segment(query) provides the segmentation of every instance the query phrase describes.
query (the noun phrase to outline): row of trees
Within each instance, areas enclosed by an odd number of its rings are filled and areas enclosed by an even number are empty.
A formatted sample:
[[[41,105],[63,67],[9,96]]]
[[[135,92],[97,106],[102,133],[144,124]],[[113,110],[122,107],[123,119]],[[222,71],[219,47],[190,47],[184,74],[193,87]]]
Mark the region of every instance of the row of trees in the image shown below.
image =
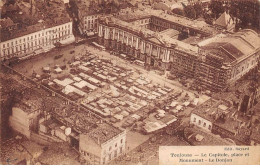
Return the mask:
[[[195,5],[184,6],[184,9],[173,9],[172,12],[176,14],[188,17],[192,19],[198,19],[199,17],[203,17],[207,23],[212,23],[212,21],[218,18],[223,12],[227,11],[236,22],[237,20],[237,28],[251,28],[260,31],[260,2],[256,0],[254,1],[231,1],[230,4],[224,4],[223,1],[217,1],[213,0],[209,5],[207,9],[199,3],[193,4]]]
[[[184,9],[176,8],[172,10],[173,13],[183,16],[185,16],[192,19],[196,19],[202,16],[203,16],[204,12],[203,6],[199,3],[197,3],[194,5],[184,6]]]

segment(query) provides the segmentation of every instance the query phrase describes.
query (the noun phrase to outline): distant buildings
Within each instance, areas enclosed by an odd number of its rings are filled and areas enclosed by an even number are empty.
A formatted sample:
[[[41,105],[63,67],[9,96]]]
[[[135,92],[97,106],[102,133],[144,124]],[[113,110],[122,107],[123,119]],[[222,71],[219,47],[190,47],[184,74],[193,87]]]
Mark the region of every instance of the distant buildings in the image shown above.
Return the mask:
[[[251,120],[250,118],[244,117],[236,109],[232,108],[230,103],[221,100],[219,101],[211,99],[204,103],[193,110],[190,117],[190,123],[198,127],[213,133],[219,135],[223,138],[227,139],[228,138],[234,140],[236,144],[253,145],[259,145],[259,141],[255,141],[256,137],[259,137],[259,131],[254,131],[255,129],[259,130],[259,124],[256,122]]]
[[[107,48],[114,51],[135,57],[145,63],[145,66],[157,68],[164,70],[169,70],[176,74],[182,75],[196,79],[198,84],[203,88],[215,91],[220,90],[226,87],[231,83],[236,81],[251,70],[256,67],[260,52],[260,39],[257,33],[252,30],[245,30],[235,33],[221,33],[225,27],[214,27],[209,25],[202,21],[193,20],[183,17],[173,15],[169,15],[162,12],[150,9],[146,9],[136,10],[133,9],[120,12],[118,16],[101,17],[98,24],[98,40],[99,44],[103,45]]]
[[[66,44],[67,44],[71,43],[75,41],[75,38],[72,32],[72,23],[73,22],[69,21],[66,23],[61,24],[51,27],[45,27],[44,24],[39,23],[38,25],[34,25],[27,28],[25,32],[20,32],[18,29],[17,33],[11,32],[9,37],[5,38],[4,39],[4,34],[2,40],[4,40],[0,43],[1,49],[1,60],[9,59],[17,57],[18,58],[27,57],[32,56],[32,55],[41,53],[46,52],[54,48],[57,43]]]
[[[215,22],[214,24],[223,28],[227,30],[234,30],[235,26],[234,20],[232,19],[230,15],[226,12],[224,12]]]
[[[17,16],[12,17],[28,17],[28,19],[22,19],[18,22],[17,19],[15,24],[12,19],[8,18],[5,19],[1,19],[1,27],[0,60],[5,60],[13,58],[20,58],[27,57],[44,52],[46,52],[50,50],[60,43],[63,44],[68,44],[74,42],[75,38],[72,32],[72,22],[64,10],[64,7],[60,7],[64,2],[52,2],[49,7],[47,4],[43,10],[48,10],[47,7],[52,9],[49,13],[45,13],[46,16],[35,13],[36,18],[34,20],[30,20],[31,15],[21,11]],[[24,9],[25,11],[26,3],[21,1],[21,4],[16,5],[18,6],[25,5]],[[33,21],[38,18],[37,22]],[[36,3],[44,3],[40,1]],[[56,8],[57,4],[59,7]],[[19,28],[16,27],[19,26]]]

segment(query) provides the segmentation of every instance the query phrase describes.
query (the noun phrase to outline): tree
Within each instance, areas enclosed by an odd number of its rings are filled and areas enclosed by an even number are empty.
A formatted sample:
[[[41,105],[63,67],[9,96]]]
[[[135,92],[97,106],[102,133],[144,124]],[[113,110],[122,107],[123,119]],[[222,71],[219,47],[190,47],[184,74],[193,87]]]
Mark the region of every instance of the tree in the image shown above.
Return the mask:
[[[196,18],[200,17],[203,13],[203,8],[200,3],[197,3],[194,5],[194,9],[196,13]]]
[[[196,12],[193,6],[186,6],[184,9],[184,10],[186,17],[193,19],[197,18],[196,17]]]
[[[210,5],[209,6],[210,11],[211,10],[214,15],[215,19],[216,18],[221,14],[224,12],[224,8],[222,4],[222,2],[218,1],[212,1]]]
[[[185,14],[184,10],[183,10],[179,8],[176,8],[172,10],[172,12],[178,15],[185,16]]]

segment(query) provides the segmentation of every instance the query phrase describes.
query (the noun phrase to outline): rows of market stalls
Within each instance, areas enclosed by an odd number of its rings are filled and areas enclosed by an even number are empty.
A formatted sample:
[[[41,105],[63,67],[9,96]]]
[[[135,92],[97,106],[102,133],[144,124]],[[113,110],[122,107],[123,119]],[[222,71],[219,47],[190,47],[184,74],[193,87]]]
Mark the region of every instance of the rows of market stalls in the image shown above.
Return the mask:
[[[82,106],[108,119],[117,126],[127,129],[133,129],[145,133],[150,133],[163,128],[177,120],[178,113],[193,105],[197,105],[198,101],[184,91],[177,89],[179,88],[174,89],[154,83],[142,74],[138,73],[133,70],[113,64],[110,60],[103,59],[99,59],[97,55],[87,52],[78,56],[64,65],[56,65],[52,67],[43,67],[43,73],[41,76],[34,74],[36,80],[41,81],[43,84],[61,94],[67,98],[81,104]]]

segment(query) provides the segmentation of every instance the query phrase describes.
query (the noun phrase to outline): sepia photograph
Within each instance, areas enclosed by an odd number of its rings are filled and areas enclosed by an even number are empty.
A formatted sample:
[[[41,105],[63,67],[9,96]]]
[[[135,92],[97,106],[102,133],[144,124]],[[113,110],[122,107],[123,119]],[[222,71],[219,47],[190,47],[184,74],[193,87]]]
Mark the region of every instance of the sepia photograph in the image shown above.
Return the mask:
[[[260,0],[254,0],[0,0],[0,124],[0,165],[260,165]]]

